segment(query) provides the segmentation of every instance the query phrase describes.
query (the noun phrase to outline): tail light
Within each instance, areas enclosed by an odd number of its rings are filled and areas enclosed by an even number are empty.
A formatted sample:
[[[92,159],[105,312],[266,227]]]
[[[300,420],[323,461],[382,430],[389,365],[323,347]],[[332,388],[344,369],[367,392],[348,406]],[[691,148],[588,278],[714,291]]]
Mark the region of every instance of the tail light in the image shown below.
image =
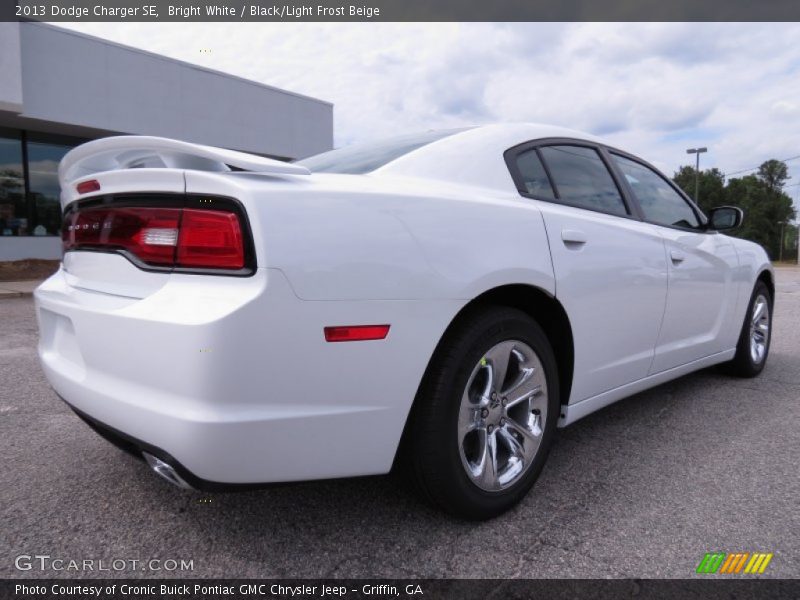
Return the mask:
[[[216,268],[242,268],[244,264],[244,249],[241,230],[238,218],[234,213],[193,209],[184,209],[182,217],[177,249],[177,266]]]
[[[239,215],[230,211],[187,208],[166,208],[100,206],[71,211],[66,215],[62,232],[63,251],[86,249],[96,250],[119,251],[148,266],[174,268],[241,270],[245,267],[245,244]]]

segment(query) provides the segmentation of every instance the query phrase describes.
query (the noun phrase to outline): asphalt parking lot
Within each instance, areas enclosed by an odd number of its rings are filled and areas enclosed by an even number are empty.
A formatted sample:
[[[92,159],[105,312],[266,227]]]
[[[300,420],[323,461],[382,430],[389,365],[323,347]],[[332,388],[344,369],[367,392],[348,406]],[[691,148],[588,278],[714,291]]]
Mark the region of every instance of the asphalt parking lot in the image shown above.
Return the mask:
[[[213,494],[180,491],[159,480],[142,463],[110,446],[75,417],[47,386],[35,355],[36,326],[31,298],[0,299],[0,549],[0,577],[109,576],[109,572],[17,571],[13,560],[20,554],[43,554],[67,560],[193,560],[193,570],[170,575],[192,577],[593,577],[689,578],[706,551],[775,553],[764,577],[800,578],[800,269],[779,269],[771,357],[763,375],[753,380],[733,379],[708,369],[622,401],[563,430],[537,485],[518,508],[495,520],[479,524],[456,521],[424,505],[393,476],[284,486],[256,492]],[[124,576],[164,576],[165,571],[119,571]]]

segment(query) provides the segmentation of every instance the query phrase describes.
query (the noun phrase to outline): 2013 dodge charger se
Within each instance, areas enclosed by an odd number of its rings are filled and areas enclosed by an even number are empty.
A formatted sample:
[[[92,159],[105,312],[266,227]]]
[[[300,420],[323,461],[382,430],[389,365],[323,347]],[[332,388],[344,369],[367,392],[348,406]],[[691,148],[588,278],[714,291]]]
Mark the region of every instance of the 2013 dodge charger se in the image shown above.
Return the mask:
[[[45,373],[56,392],[103,436],[147,459],[155,471],[180,487],[211,488],[386,473],[401,457],[428,498],[451,513],[470,518],[489,518],[511,507],[529,490],[542,469],[555,430],[619,399],[703,367],[723,363],[737,376],[755,376],[763,369],[769,350],[774,285],[768,257],[758,245],[719,233],[740,224],[742,211],[722,206],[706,216],[674,184],[645,161],[578,132],[539,125],[500,125],[432,132],[336,150],[292,164],[231,151],[153,137],[116,137],[90,142],[71,151],[60,164],[64,217],[62,268],[34,293],[41,332],[39,352]]]

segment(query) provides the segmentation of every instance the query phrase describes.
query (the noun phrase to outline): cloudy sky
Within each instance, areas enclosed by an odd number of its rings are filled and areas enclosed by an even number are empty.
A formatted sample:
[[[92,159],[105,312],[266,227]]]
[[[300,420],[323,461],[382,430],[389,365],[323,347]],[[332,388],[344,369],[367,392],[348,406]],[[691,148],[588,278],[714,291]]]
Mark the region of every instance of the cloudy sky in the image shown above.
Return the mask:
[[[557,24],[355,23],[220,23],[214,24],[74,23],[60,26],[334,102],[335,145],[403,132],[502,121],[530,121],[562,125],[600,135],[613,144],[643,156],[670,174],[689,161],[685,148],[707,145],[701,166],[715,166],[728,173],[754,167],[769,158],[786,159],[800,154],[800,24],[618,24],[596,23]],[[789,161],[792,184],[800,183],[800,161]],[[787,189],[798,203],[800,184]]]

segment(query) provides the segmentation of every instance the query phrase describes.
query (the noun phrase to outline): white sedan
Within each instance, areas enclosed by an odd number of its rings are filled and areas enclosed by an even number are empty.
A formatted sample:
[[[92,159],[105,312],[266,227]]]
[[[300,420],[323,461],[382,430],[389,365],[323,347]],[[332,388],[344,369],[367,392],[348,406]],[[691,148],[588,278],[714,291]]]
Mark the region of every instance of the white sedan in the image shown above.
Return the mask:
[[[734,375],[756,376],[764,367],[769,350],[774,281],[769,260],[760,246],[719,233],[740,224],[742,212],[722,206],[706,216],[667,178],[643,160],[578,132],[540,125],[506,124],[426,133],[340,149],[291,164],[246,154],[155,137],[113,137],[90,142],[71,151],[60,164],[64,219],[62,268],[36,290],[41,362],[53,389],[87,422],[108,439],[146,459],[156,472],[178,486],[205,489],[386,473],[401,460],[430,501],[463,518],[489,518],[511,507],[528,492],[543,467],[555,431],[619,399],[698,369],[724,363]]]

